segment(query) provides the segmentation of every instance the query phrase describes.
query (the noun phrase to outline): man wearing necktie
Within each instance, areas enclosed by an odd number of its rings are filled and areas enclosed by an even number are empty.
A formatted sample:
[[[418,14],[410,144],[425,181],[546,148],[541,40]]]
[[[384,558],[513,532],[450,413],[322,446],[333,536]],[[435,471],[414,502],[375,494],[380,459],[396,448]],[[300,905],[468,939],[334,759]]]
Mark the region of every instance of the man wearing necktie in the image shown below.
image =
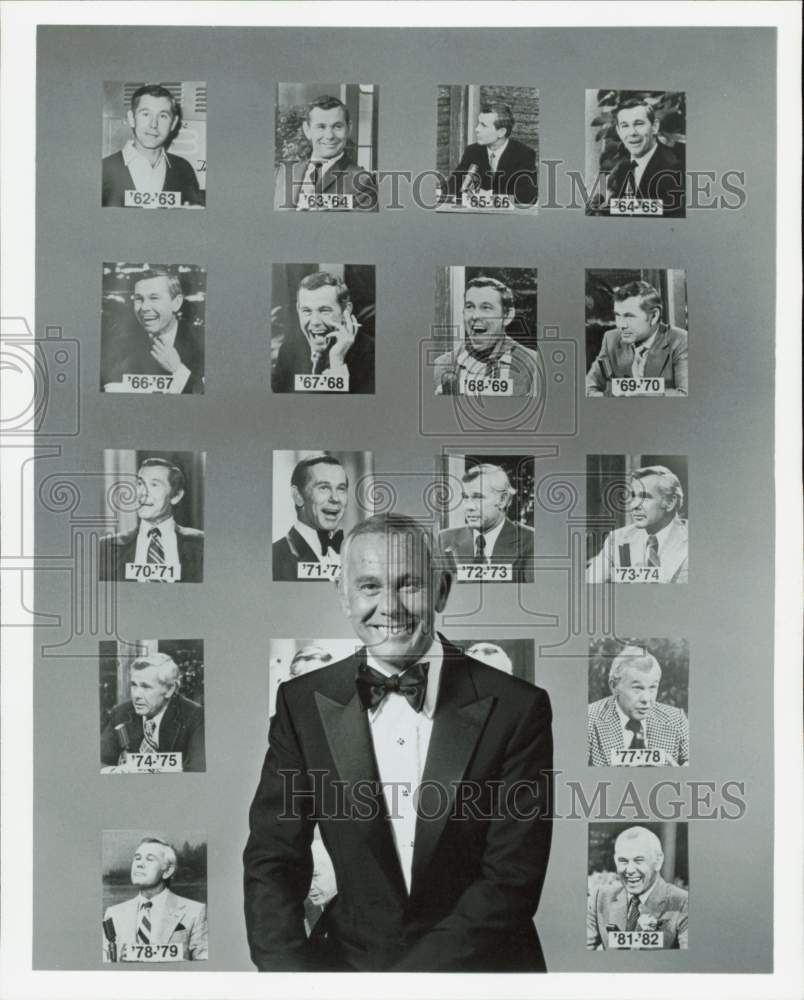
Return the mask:
[[[631,522],[607,534],[600,549],[587,565],[587,583],[605,583],[616,582],[616,568],[650,568],[658,570],[658,583],[686,583],[688,579],[688,528],[686,519],[679,517],[684,501],[684,492],[680,480],[669,468],[657,465],[637,469],[631,474],[629,507]]]
[[[342,464],[334,455],[323,454],[298,461],[290,480],[291,492],[296,513],[296,521],[285,536],[274,542],[272,548],[274,581],[295,581],[299,579],[298,567],[300,563],[321,563],[329,565],[340,565],[340,552],[344,534],[340,526],[348,505],[348,478]]]
[[[618,750],[660,750],[662,759],[648,761],[659,766],[686,766],[689,762],[689,727],[687,717],[683,709],[657,701],[663,671],[656,658],[643,647],[627,646],[612,660],[608,681],[611,693],[608,697],[595,701],[588,706],[588,763],[592,766],[617,766],[623,763]]]
[[[605,332],[598,355],[590,367],[586,377],[586,397],[612,395],[612,378],[664,378],[664,396],[688,396],[688,332],[662,321],[663,310],[661,294],[647,282],[638,280],[613,289],[613,309],[616,326]]]
[[[142,839],[135,850],[130,869],[131,884],[139,891],[136,897],[108,907],[104,912],[103,925],[104,937],[103,962],[144,960],[144,955],[136,947],[175,945],[176,959],[187,961],[207,960],[208,954],[208,938],[206,904],[177,894],[168,887],[177,869],[177,855],[173,846],[160,838],[148,836]]]
[[[361,645],[354,656],[280,685],[262,776],[250,812],[250,835],[244,855],[246,923],[252,959],[260,971],[543,971],[545,966],[533,921],[546,869],[551,835],[550,770],[552,763],[551,712],[545,691],[469,658],[436,633],[436,617],[446,606],[452,578],[433,553],[432,538],[415,518],[388,513],[374,516],[352,528],[342,548],[343,568],[338,584],[341,605]],[[312,875],[311,844],[316,823],[333,864],[338,888],[309,939],[305,935],[302,906]]]
[[[665,861],[660,839],[647,828],[636,826],[624,830],[615,840],[614,859],[619,884],[606,884],[596,887],[589,895],[587,913],[587,949],[592,950],[609,949],[609,932],[615,931],[638,932],[642,931],[659,933],[660,947],[668,949],[686,949],[688,945],[688,891],[668,882],[660,874]]]

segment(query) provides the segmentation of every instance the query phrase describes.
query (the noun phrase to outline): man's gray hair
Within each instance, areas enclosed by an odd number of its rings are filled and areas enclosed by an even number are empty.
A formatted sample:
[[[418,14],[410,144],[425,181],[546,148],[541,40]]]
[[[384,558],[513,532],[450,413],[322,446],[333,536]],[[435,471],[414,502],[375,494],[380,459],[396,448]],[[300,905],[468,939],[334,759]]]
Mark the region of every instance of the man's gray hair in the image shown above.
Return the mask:
[[[658,479],[658,488],[664,499],[675,501],[675,509],[676,513],[682,508],[684,499],[684,492],[679,478],[666,467],[658,465],[640,468],[631,473],[631,478],[637,480],[655,475]]]
[[[179,668],[173,659],[166,653],[157,652],[138,657],[131,663],[131,670],[142,670],[153,666],[156,670],[158,679],[164,686],[174,685],[178,687],[180,683]]]
[[[608,676],[609,684],[616,685],[621,679],[623,674],[627,669],[632,668],[646,673],[656,668],[661,672],[661,667],[657,659],[643,647],[630,646],[625,648],[613,659]]]

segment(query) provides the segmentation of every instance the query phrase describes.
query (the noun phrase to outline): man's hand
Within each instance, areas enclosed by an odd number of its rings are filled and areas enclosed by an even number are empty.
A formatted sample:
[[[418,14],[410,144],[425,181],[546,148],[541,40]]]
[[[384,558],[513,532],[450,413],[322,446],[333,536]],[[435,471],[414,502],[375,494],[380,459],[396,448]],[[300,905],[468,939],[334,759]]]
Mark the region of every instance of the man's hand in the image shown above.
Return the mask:
[[[334,338],[329,352],[329,368],[345,366],[345,357],[355,340],[359,325],[353,314],[349,312],[344,315],[342,324],[332,330],[330,336]]]
[[[157,337],[151,341],[150,353],[156,362],[167,372],[175,374],[182,365],[182,361],[177,350],[172,346],[168,346],[164,344]]]

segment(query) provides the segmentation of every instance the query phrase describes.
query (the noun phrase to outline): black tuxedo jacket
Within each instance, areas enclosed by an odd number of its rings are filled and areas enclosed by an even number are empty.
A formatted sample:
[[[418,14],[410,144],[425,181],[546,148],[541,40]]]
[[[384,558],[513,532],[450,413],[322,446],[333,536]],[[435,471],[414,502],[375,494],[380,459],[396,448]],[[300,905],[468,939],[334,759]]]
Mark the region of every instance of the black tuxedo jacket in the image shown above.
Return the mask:
[[[205,771],[204,713],[201,706],[177,692],[169,701],[159,727],[158,751],[162,753],[182,752],[182,771]],[[131,752],[138,752],[143,739],[143,717],[135,712],[131,700],[114,707],[101,734],[101,762],[105,765],[117,765],[121,748],[115,729],[119,724],[124,724]]]
[[[455,194],[460,191],[465,177],[472,165],[477,168],[481,189],[490,190],[495,194],[505,194],[511,196],[518,205],[534,205],[538,197],[538,178],[535,150],[521,142],[509,138],[508,143],[497,165],[496,171],[490,171],[487,147],[478,143],[474,143],[467,146],[457,168],[450,178],[448,188],[450,193]]]
[[[110,535],[100,539],[99,548],[99,579],[125,581],[125,563],[135,561],[138,527],[129,532],[116,535]],[[175,524],[179,560],[181,567],[181,582],[203,582],[203,558],[204,532]]]
[[[298,572],[297,568],[299,563],[319,562],[319,558],[300,533],[295,527],[291,527],[287,535],[272,544],[273,581],[298,581]],[[339,529],[333,537],[339,551],[343,536],[343,532]]]
[[[546,691],[471,659],[447,642],[430,744],[424,772],[414,848],[411,891],[407,891],[384,804],[367,716],[356,693],[355,676],[364,652],[280,685],[262,776],[250,812],[250,835],[244,854],[245,915],[252,959],[260,971],[545,971],[544,961],[533,921],[545,875],[551,837],[549,770],[552,766],[551,710]],[[338,887],[309,940],[305,937],[303,904],[312,878],[311,842],[316,821],[334,866]]]
[[[101,356],[102,360],[101,389],[108,383],[121,382],[124,374],[143,374],[164,375],[169,374],[155,361],[150,352],[150,337],[134,320],[134,326],[121,329],[117,327],[103,336]],[[174,346],[183,363],[190,371],[190,376],[183,390],[183,394],[201,394],[204,390],[204,349],[203,336],[185,320],[179,320]]]
[[[123,158],[122,150],[102,159],[102,207],[124,207],[125,190],[134,190],[136,186]],[[169,152],[163,191],[180,191],[182,205],[205,205],[204,193],[200,189],[193,167],[186,159]]]
[[[493,563],[510,563],[513,568],[514,582],[534,582],[534,533],[532,529],[515,523],[506,518],[489,560]],[[439,554],[444,562],[444,567],[456,574],[456,563],[475,563],[474,534],[471,528],[465,526],[460,528],[445,529],[439,533],[438,540]]]
[[[272,376],[272,391],[277,392],[294,392],[294,378],[296,374],[311,374],[310,348],[302,332],[294,331],[283,342],[278,352],[276,364]],[[345,357],[345,363],[349,371],[349,394],[375,393],[375,360],[374,339],[358,329],[356,337]]]
[[[663,217],[685,217],[685,150],[683,144],[679,144],[672,149],[660,141],[643,173],[636,191],[636,197],[640,199],[660,199],[663,204]],[[627,155],[616,163],[608,179],[609,199],[626,197],[631,157]]]

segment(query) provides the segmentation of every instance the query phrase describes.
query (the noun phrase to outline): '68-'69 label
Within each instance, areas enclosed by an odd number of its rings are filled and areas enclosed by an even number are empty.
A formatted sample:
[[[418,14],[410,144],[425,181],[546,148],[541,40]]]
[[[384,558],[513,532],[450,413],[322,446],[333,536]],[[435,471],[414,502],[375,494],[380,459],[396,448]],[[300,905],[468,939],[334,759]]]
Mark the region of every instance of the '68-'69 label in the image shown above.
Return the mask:
[[[176,208],[181,207],[181,193],[177,191],[145,192],[134,190],[126,190],[124,194],[124,207],[163,208]]]
[[[511,379],[506,377],[496,378],[469,375],[465,372],[460,373],[459,388],[460,394],[471,395],[494,396],[511,396],[513,391],[513,383]]]

